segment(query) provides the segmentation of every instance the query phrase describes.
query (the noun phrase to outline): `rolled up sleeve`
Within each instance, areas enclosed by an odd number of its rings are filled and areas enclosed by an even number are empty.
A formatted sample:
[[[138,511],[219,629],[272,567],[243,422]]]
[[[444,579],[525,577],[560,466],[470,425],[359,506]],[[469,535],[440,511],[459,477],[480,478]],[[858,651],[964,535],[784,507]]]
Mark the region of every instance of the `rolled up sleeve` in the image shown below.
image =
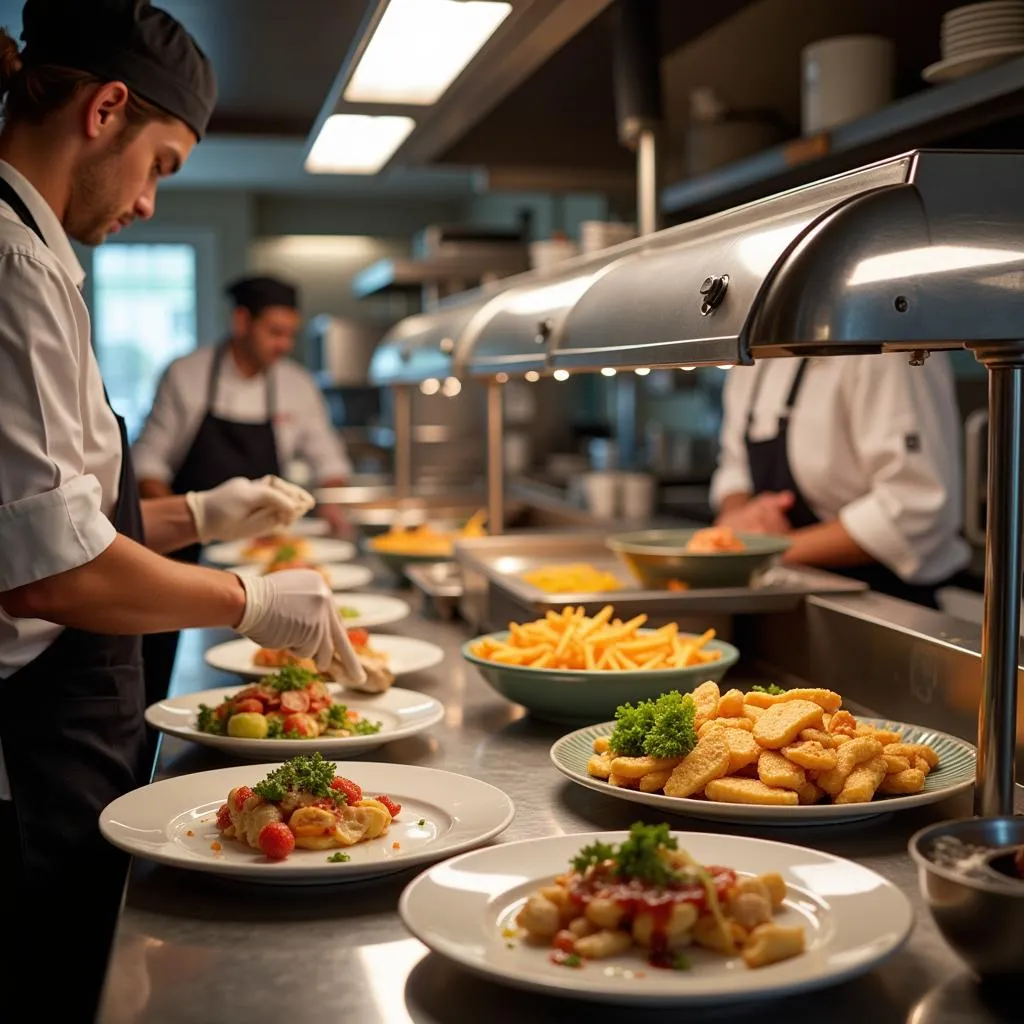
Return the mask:
[[[755,369],[742,368],[729,371],[722,393],[723,413],[722,426],[720,431],[718,463],[712,477],[710,489],[710,503],[714,509],[718,509],[725,498],[733,494],[751,494],[753,488],[745,442],[746,418]]]
[[[102,489],[96,477],[85,470],[82,441],[84,430],[81,414],[79,356],[72,344],[78,329],[66,283],[51,269],[28,254],[9,253],[0,258],[0,590],[9,590],[81,566],[98,556],[115,539],[115,529],[102,510]]]
[[[851,433],[861,465],[871,480],[870,490],[841,509],[838,517],[851,536],[862,548],[907,581],[926,584],[938,581],[956,572],[965,562],[967,552],[960,534],[962,526],[962,500],[959,420],[951,372],[944,356],[934,356],[921,368],[911,367],[904,356],[865,357],[847,398],[851,414]]]

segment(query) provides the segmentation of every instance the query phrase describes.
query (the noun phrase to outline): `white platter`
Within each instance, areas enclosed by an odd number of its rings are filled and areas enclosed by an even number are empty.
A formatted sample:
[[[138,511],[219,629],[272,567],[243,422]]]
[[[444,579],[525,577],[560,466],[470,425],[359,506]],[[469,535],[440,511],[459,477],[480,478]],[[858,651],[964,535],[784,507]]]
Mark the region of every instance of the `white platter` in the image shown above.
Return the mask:
[[[976,775],[976,750],[970,743],[948,734],[905,723],[859,716],[856,721],[879,728],[900,731],[905,742],[928,744],[940,754],[940,765],[927,777],[924,791],[913,795],[880,797],[866,804],[825,804],[806,806],[764,806],[713,802],[705,799],[670,797],[660,793],[647,793],[613,786],[588,774],[586,765],[595,737],[611,735],[614,723],[608,722],[583,728],[562,737],[551,747],[550,756],[556,768],[575,783],[613,798],[648,805],[670,813],[708,820],[801,826],[847,822],[914,808],[940,801],[971,788]]]
[[[403,806],[385,837],[345,848],[351,859],[343,863],[329,862],[329,851],[295,850],[285,861],[274,861],[235,840],[219,839],[215,824],[217,812],[232,788],[257,783],[279,764],[254,764],[180,776],[141,787],[113,801],[99,814],[100,831],[109,842],[135,856],[175,867],[256,882],[283,884],[324,884],[345,882],[397,872],[478,846],[502,832],[515,816],[512,801],[501,791],[474,778],[417,766],[368,762],[338,762],[336,772],[357,782],[367,795],[387,794]]]
[[[370,634],[370,647],[388,655],[387,667],[397,677],[427,670],[439,664],[445,656],[441,647],[427,641],[408,637],[378,634]],[[208,648],[204,653],[204,659],[212,668],[253,679],[274,673],[277,669],[253,665],[253,657],[258,648],[254,642],[244,637]]]
[[[411,607],[407,602],[399,598],[381,594],[364,593],[360,594],[337,594],[336,605],[340,608],[345,607],[360,612],[358,618],[343,617],[342,621],[347,627],[368,629],[378,626],[391,624],[405,619],[411,612]]]
[[[398,909],[407,928],[432,951],[484,977],[520,988],[607,1003],[692,1006],[759,1000],[820,988],[866,973],[901,949],[913,926],[913,909],[898,887],[861,865],[815,850],[753,838],[699,833],[674,833],[678,843],[701,863],[732,867],[742,875],[779,871],[790,889],[785,911],[775,918],[779,924],[804,926],[807,951],[791,960],[750,970],[741,961],[691,947],[685,950],[693,968],[682,972],[649,968],[638,953],[585,964],[580,970],[551,964],[547,949],[509,938],[504,934],[528,895],[566,869],[572,856],[591,841],[622,842],[627,832],[568,835],[503,844],[461,856],[430,868],[405,887]]]
[[[322,537],[328,535],[331,531],[331,524],[325,519],[315,516],[305,516],[292,523],[287,529],[293,535],[305,537]]]
[[[373,571],[366,566],[343,563],[320,564],[319,568],[326,573],[331,589],[336,592],[346,591],[367,585],[373,580]],[[257,562],[232,566],[229,570],[242,578],[263,575],[263,566]]]
[[[356,546],[349,542],[333,538],[317,537],[306,537],[305,541],[309,549],[303,553],[303,559],[317,564],[349,561],[357,555]],[[250,563],[261,565],[269,560],[269,554],[262,557],[252,558],[245,554],[250,541],[243,540],[211,544],[204,549],[204,558],[210,563],[221,566],[231,566]]]
[[[1024,54],[1024,46],[1016,45],[977,51],[962,56],[940,61],[930,65],[922,71],[923,80],[931,84],[937,84],[955,80],[976,73]]]
[[[265,761],[318,751],[326,757],[343,758],[363,754],[389,742],[416,734],[436,724],[444,715],[444,706],[433,697],[396,686],[381,694],[349,693],[333,683],[328,685],[331,695],[368,720],[382,723],[378,733],[340,738],[326,736],[315,739],[247,739],[202,732],[195,726],[200,704],[215,707],[243,687],[227,687],[196,692],[154,703],[145,710],[146,722],[162,732],[239,757]]]

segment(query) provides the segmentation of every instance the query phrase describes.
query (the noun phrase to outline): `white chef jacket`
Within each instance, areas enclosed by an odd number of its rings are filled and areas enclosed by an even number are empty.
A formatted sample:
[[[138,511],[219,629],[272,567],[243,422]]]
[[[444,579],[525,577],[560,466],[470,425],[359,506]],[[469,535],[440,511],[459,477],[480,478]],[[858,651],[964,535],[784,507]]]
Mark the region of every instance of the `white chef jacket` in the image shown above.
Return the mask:
[[[823,521],[838,519],[860,547],[908,583],[927,585],[944,581],[969,563],[969,548],[961,536],[963,509],[960,420],[949,359],[943,353],[933,353],[922,367],[910,367],[907,354],[828,357],[810,360],[790,421],[787,453],[793,478],[813,512]],[[723,422],[718,466],[711,482],[711,501],[716,509],[729,494],[753,492],[745,441],[756,375],[763,374],[751,428],[751,438],[758,442],[775,436],[800,359],[782,358],[728,371],[723,394]]]
[[[185,459],[207,411],[210,375],[217,345],[205,345],[171,363],[162,376],[151,412],[131,452],[137,478],[153,479],[170,484]],[[331,425],[325,401],[311,374],[294,360],[282,359],[270,371],[273,375],[275,411],[273,430],[279,463],[282,467],[299,458],[309,464],[317,481],[349,477],[352,469],[343,443]],[[245,379],[229,350],[222,359],[212,411],[217,417],[236,422],[256,423],[267,420],[267,382],[264,373]]]

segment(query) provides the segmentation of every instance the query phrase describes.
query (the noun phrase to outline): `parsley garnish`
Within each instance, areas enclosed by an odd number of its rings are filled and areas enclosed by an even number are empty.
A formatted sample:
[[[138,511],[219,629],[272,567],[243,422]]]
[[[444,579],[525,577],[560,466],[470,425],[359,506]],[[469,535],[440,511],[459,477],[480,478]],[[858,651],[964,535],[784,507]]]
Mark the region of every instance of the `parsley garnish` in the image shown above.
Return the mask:
[[[345,729],[354,735],[370,735],[378,733],[382,727],[382,723],[374,722],[361,718],[354,720],[349,719],[347,706],[340,703],[333,703],[320,713],[327,728]]]
[[[283,738],[284,733],[283,726],[283,717],[276,716],[267,716],[267,725],[268,729],[267,736],[268,739]]]
[[[574,968],[581,967],[582,963],[581,957],[578,954],[572,953],[561,958],[560,963],[563,966]]]
[[[272,558],[271,564],[276,564],[281,562],[297,560],[298,555],[298,549],[292,544],[283,544],[277,548]]]
[[[328,862],[341,863],[347,862],[351,859],[349,855],[341,851],[338,851],[327,858]]]
[[[574,870],[581,874],[591,866],[599,864],[614,857],[615,850],[612,845],[601,842],[596,842],[583,848],[570,862]]]
[[[615,727],[609,739],[609,746],[613,753],[619,756],[637,757],[645,755],[662,758],[685,757],[697,743],[695,723],[696,707],[690,694],[683,695],[676,691],[670,691],[653,700],[639,702],[635,707],[627,702],[616,710]]]
[[[612,873],[622,879],[636,879],[663,889],[680,878],[663,856],[664,852],[677,849],[677,842],[671,835],[667,824],[647,825],[639,822],[633,824],[628,838],[617,847],[601,842],[596,842],[582,849],[570,863],[576,872],[583,873],[589,866],[612,860],[614,865]]]
[[[426,823],[426,819],[424,818],[420,818],[422,819],[419,819],[417,824],[421,827],[425,825]]]
[[[672,969],[680,971],[690,970],[692,966],[691,961],[684,955],[680,953],[676,953],[673,957],[671,963]]]
[[[253,787],[254,792],[268,802],[280,802],[290,792],[305,792],[317,797],[338,799],[343,794],[331,788],[331,783],[335,776],[335,765],[325,759],[318,751],[310,755],[298,755],[285,762]]]
[[[205,704],[200,704],[198,712],[197,725],[198,729],[206,733],[222,735],[226,734],[226,719],[218,718],[216,709]]]
[[[279,692],[305,689],[311,683],[319,679],[318,674],[307,669],[294,665],[286,665],[281,668],[279,672],[266,676],[263,680],[263,684]]]
[[[767,687],[759,684],[751,687],[751,692],[756,692],[763,693],[774,696],[779,696],[784,694],[787,690],[771,682]]]

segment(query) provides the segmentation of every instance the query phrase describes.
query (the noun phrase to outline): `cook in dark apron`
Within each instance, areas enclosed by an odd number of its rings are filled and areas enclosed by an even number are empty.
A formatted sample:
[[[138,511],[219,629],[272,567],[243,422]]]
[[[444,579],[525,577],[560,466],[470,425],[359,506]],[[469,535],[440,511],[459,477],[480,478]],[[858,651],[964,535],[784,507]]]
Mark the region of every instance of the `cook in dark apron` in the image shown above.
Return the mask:
[[[13,801],[0,801],[0,873],[6,894],[3,915],[7,932],[4,969],[23,983],[27,967],[50,974],[38,996],[49,1011],[92,1007],[99,996],[130,859],[103,839],[98,828],[99,813],[109,802],[148,781],[152,762],[147,763],[141,643],[138,636],[106,636],[66,627],[47,649],[0,684],[4,697],[0,723],[0,738]],[[119,534],[144,543],[143,522],[124,421],[118,417],[122,454],[118,498],[112,522]],[[12,187],[0,178],[0,197],[46,245],[35,219]],[[86,1016],[63,1016],[65,1020],[86,1020]]]
[[[785,513],[794,529],[804,528],[821,522],[806,500],[794,478],[789,460],[788,445],[790,419],[801,389],[809,363],[808,359],[801,359],[783,409],[779,416],[776,436],[756,442],[750,435],[765,369],[758,369],[748,412],[745,440],[754,494],[790,491],[794,497],[793,506]],[[925,586],[908,583],[882,564],[876,562],[867,565],[837,568],[829,567],[829,571],[866,583],[872,590],[932,608],[938,608],[936,593],[943,583]]]
[[[261,422],[236,422],[216,416],[213,411],[222,362],[227,352],[227,344],[223,343],[215,351],[208,383],[206,412],[189,450],[171,484],[174,494],[209,490],[236,476],[258,479],[266,475],[281,475],[273,428],[276,400],[272,370],[265,373],[267,419]],[[179,632],[146,635],[143,641],[147,705],[163,699],[167,696],[179,638]],[[199,560],[201,547],[198,543],[173,554],[176,559],[193,563]]]

